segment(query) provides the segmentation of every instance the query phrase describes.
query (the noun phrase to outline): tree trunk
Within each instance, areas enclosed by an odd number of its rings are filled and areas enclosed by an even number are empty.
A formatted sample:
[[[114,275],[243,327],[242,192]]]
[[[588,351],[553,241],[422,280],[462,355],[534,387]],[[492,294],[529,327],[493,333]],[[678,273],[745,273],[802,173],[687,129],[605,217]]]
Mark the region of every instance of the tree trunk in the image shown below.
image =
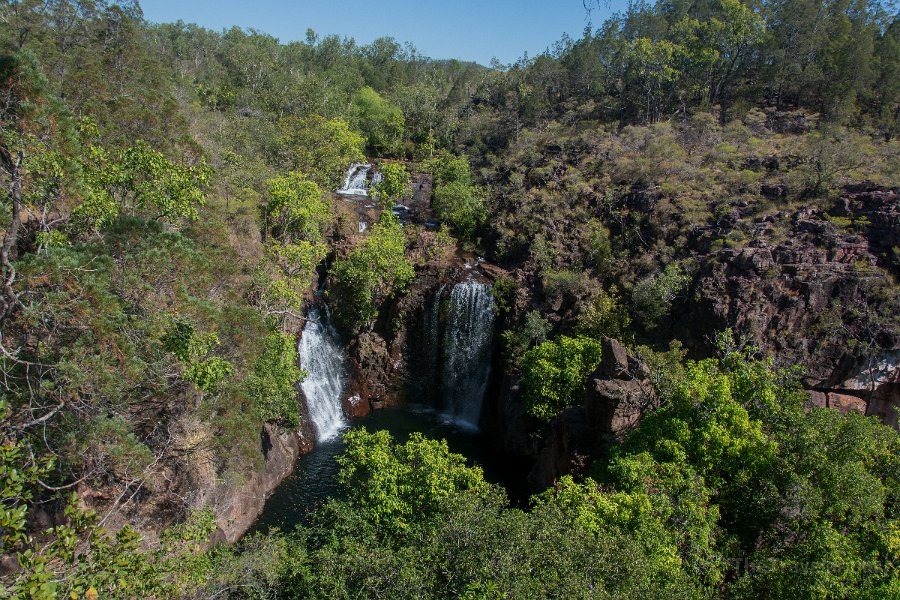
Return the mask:
[[[3,288],[0,309],[0,325],[9,316],[18,300],[12,286],[15,280],[16,272],[11,262],[16,259],[16,247],[18,234],[21,222],[22,184],[20,169],[23,158],[21,151],[14,157],[7,150],[2,153],[2,159],[10,179],[8,193],[12,208],[11,220],[6,232],[0,252],[0,268],[2,268]]]

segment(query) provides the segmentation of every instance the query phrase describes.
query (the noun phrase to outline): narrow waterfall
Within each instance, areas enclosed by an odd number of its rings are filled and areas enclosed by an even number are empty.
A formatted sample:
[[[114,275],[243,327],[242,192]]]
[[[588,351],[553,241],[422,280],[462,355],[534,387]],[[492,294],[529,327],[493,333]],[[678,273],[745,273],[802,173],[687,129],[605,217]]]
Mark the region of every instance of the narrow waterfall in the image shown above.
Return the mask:
[[[308,314],[308,319],[303,331],[299,349],[301,367],[308,373],[301,385],[306,399],[309,415],[316,428],[318,441],[323,441],[335,437],[346,424],[342,408],[342,399],[345,391],[347,378],[344,362],[344,354],[338,342],[327,313],[323,316],[316,308],[311,308]]]
[[[336,190],[338,194],[346,195],[356,195],[367,196],[367,177],[372,165],[368,164],[355,163],[350,166],[346,174],[342,189]]]
[[[444,409],[455,422],[465,426],[477,428],[479,424],[484,396],[486,392],[490,374],[493,339],[494,311],[490,287],[482,283],[468,281],[454,286],[451,292],[447,308],[443,344],[442,385]]]

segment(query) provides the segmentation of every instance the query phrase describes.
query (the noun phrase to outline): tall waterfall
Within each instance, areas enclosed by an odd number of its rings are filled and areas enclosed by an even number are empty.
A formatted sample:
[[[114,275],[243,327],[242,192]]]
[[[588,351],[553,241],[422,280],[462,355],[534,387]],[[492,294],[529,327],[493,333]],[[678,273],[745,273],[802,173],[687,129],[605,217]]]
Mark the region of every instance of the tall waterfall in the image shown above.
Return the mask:
[[[493,338],[494,310],[489,285],[469,281],[453,286],[447,308],[443,342],[442,387],[444,409],[458,424],[478,428],[482,406],[490,375]]]
[[[343,187],[336,192],[343,195],[358,195],[367,196],[367,177],[372,165],[368,164],[355,163],[350,166],[345,176]]]
[[[347,377],[344,364],[344,355],[327,315],[322,316],[317,309],[311,307],[299,347],[301,367],[309,373],[302,383],[302,387],[307,403],[309,415],[317,429],[317,441],[323,441],[335,437],[346,424],[342,408],[342,398],[345,391]]]

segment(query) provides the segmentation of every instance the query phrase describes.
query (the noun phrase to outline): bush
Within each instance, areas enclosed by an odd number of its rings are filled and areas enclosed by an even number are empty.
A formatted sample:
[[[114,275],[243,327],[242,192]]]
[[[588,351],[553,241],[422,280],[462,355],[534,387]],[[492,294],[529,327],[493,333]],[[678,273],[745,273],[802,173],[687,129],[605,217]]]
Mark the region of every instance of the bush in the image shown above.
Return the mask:
[[[404,117],[400,108],[392,104],[383,98],[371,87],[366,86],[359,90],[353,101],[353,110],[357,126],[366,135],[369,149],[378,154],[396,154],[401,150],[404,127]]]
[[[382,176],[382,180],[374,186],[372,192],[373,196],[379,203],[383,209],[390,209],[393,203],[405,197],[409,190],[410,184],[410,176],[406,168],[399,164],[389,163],[379,167],[379,171]]]
[[[476,229],[484,220],[486,216],[486,206],[483,192],[477,187],[458,182],[446,183],[435,188],[432,206],[438,218],[452,226],[459,237],[468,241],[473,241]]]
[[[279,124],[283,132],[278,144],[282,162],[287,169],[308,174],[313,181],[327,189],[335,189],[340,186],[344,172],[350,164],[363,162],[365,158],[365,138],[351,129],[347,122],[339,118],[327,119],[318,115],[310,115],[300,118],[285,118]]]
[[[625,335],[631,324],[631,319],[625,307],[621,305],[617,288],[613,285],[608,292],[601,289],[595,298],[583,306],[577,318],[576,330],[581,334],[598,339],[605,336],[621,339]]]
[[[372,226],[370,234],[345,257],[335,261],[332,272],[335,284],[334,296],[338,301],[336,315],[341,325],[351,330],[372,321],[377,315],[378,308],[384,300],[401,292],[415,275],[414,268],[405,255],[405,239],[402,226],[397,218],[389,211],[383,211],[377,223]]]
[[[523,375],[522,382],[525,392],[526,406],[529,414],[542,421],[549,422],[562,410],[583,400],[584,390],[588,375],[596,369],[600,362],[602,347],[598,341],[585,337],[574,338],[562,336],[556,340],[544,342],[524,354],[521,361]]]
[[[280,333],[270,333],[264,340],[262,353],[256,361],[253,370],[245,381],[248,396],[255,400],[262,421],[281,423],[295,428],[300,425],[300,418],[297,386],[307,374],[298,367],[299,358],[294,339],[291,335]]]
[[[673,301],[684,289],[690,281],[690,276],[685,273],[677,263],[670,263],[665,269],[638,282],[632,292],[632,302],[636,313],[641,318],[641,322],[646,330],[651,330],[657,327],[664,317],[668,316],[671,311]]]

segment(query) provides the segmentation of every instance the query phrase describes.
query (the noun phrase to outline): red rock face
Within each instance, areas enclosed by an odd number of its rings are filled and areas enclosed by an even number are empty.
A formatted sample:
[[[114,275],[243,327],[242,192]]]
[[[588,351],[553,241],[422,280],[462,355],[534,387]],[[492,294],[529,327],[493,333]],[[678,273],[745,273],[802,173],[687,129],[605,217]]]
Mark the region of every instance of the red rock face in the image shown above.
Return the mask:
[[[300,454],[300,440],[296,432],[281,430],[272,424],[265,424],[261,434],[261,441],[264,458],[264,465],[262,469],[250,473],[245,482],[224,483],[215,491],[212,504],[216,515],[216,523],[218,527],[218,537],[228,543],[234,543],[250,527],[263,511],[266,498],[293,470],[296,461]]]
[[[851,395],[835,393],[828,393],[828,407],[837,410],[843,414],[851,412],[857,412],[861,414],[866,414],[867,406],[866,401],[861,398]]]

